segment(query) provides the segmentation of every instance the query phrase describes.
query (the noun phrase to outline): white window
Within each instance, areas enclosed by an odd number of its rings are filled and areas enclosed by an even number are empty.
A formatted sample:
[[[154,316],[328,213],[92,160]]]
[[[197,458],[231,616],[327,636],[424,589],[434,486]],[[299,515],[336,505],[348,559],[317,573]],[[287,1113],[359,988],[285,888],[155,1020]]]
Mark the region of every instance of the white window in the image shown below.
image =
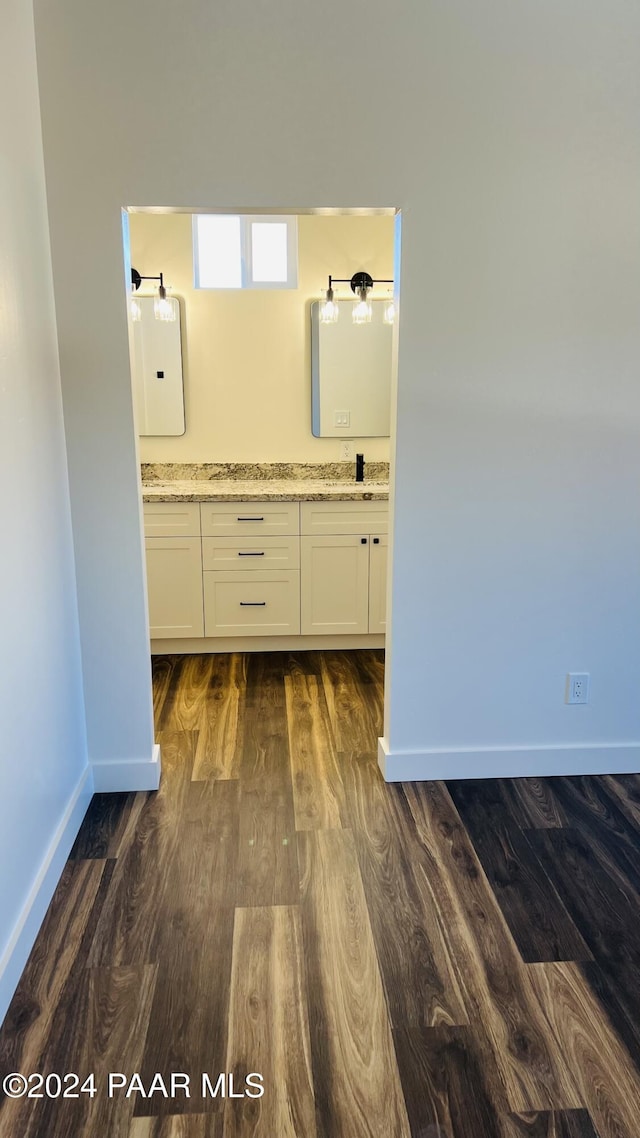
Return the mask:
[[[194,279],[196,289],[258,289],[277,288],[292,289],[297,287],[297,221],[296,217],[214,214],[198,214],[193,217]]]

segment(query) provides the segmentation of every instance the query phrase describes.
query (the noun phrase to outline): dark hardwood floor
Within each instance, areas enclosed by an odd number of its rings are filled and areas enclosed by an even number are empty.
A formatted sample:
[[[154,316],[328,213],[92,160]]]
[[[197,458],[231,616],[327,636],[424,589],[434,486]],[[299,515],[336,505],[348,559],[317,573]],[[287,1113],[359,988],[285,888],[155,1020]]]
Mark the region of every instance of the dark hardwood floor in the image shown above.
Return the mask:
[[[96,1075],[96,1093],[75,1098],[0,1100],[1,1138],[603,1138],[636,1138],[640,1130],[640,776],[384,785],[376,763],[376,740],[382,729],[383,655],[380,651],[160,658],[154,661],[155,715],[164,776],[158,794],[95,795],[0,1034],[0,1073]],[[125,1087],[108,1096],[108,1073],[137,1074],[147,1091],[159,1073],[169,1092],[146,1097]],[[244,1092],[251,1072],[264,1076],[264,1097],[229,1097]],[[171,1095],[170,1074],[189,1074],[191,1096]],[[226,1097],[201,1094],[203,1072],[213,1088],[223,1072]]]

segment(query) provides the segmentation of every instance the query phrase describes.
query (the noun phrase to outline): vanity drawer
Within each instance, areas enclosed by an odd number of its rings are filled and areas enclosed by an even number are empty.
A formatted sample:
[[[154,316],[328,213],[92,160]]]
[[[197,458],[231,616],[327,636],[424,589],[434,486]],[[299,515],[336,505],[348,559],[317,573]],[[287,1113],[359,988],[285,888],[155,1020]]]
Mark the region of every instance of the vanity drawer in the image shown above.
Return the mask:
[[[239,536],[252,538],[256,535],[278,536],[299,534],[299,504],[295,502],[255,502],[214,502],[201,504],[202,533],[206,536]]]
[[[384,501],[347,501],[329,502],[301,502],[301,534],[310,536],[323,535],[359,535],[382,534],[388,532],[388,503]]]
[[[199,536],[201,531],[200,526],[200,511],[198,503],[143,503],[144,527],[145,537],[168,537]]]
[[[299,538],[286,536],[282,537],[258,536],[256,538],[244,537],[204,537],[203,542],[203,566],[204,570],[223,571],[254,571],[299,569]]]
[[[298,571],[270,571],[250,573],[239,571],[204,571],[204,586],[205,635],[209,637],[262,636],[300,634],[300,575]]]

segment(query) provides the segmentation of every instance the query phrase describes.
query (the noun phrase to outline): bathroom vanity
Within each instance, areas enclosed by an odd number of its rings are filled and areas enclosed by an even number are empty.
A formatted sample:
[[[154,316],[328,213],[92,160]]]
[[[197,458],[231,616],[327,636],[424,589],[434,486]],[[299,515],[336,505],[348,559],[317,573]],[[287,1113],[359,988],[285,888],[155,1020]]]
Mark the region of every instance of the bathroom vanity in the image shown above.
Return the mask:
[[[388,485],[386,481],[353,482],[303,478],[225,479],[184,478],[143,481],[144,518],[151,645],[152,652],[262,651],[295,648],[379,647],[384,645],[388,524]]]

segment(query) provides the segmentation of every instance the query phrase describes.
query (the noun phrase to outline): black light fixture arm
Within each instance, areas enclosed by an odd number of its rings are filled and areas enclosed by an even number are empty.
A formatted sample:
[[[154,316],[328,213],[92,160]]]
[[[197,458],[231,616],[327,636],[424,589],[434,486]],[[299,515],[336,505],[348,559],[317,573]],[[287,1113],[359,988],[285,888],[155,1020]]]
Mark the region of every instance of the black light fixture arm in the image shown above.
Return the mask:
[[[334,283],[348,283],[355,294],[360,293],[362,289],[368,290],[372,288],[375,283],[394,283],[394,279],[373,278],[367,273],[363,271],[359,271],[350,278],[336,278],[329,275],[329,290],[332,290]]]
[[[131,279],[132,287],[136,290],[138,290],[143,280],[156,280],[160,282],[159,285],[160,295],[162,296],[165,290],[164,287],[163,273],[154,276],[148,275],[141,275],[133,266],[131,269]]]

